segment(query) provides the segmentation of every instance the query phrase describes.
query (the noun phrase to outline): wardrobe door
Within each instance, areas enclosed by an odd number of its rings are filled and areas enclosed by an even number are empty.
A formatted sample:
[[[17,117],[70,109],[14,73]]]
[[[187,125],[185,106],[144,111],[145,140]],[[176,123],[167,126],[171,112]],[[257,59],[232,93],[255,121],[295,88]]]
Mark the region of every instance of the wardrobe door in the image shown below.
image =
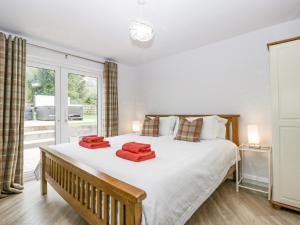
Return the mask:
[[[300,40],[270,46],[271,62],[272,85],[273,103],[273,186],[273,201],[274,201],[300,208]]]

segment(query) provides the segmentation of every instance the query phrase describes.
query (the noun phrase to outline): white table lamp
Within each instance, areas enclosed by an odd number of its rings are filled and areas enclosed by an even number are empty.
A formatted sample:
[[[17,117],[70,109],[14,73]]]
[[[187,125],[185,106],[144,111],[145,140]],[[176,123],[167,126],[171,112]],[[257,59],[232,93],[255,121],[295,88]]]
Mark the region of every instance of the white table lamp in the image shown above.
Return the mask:
[[[135,132],[139,132],[140,130],[140,122],[138,121],[133,121],[132,124],[132,131]]]
[[[248,142],[251,147],[259,147],[260,138],[258,129],[257,125],[248,125]]]

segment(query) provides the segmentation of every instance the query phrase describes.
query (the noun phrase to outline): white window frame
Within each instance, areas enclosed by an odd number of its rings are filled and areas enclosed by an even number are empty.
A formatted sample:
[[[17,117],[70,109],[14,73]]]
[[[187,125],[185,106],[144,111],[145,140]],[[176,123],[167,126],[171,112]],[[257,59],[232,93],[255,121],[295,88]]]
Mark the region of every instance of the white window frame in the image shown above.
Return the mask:
[[[63,130],[68,128],[68,106],[67,108],[68,102],[68,77],[69,73],[73,73],[74,74],[79,75],[96,78],[97,80],[97,132],[99,135],[102,134],[102,128],[101,124],[102,120],[102,89],[102,75],[91,72],[84,71],[76,69],[63,67],[65,68],[61,68],[61,95],[62,99],[61,100],[61,108],[60,106],[62,119],[61,128]],[[63,132],[63,133],[61,137],[61,142],[68,142],[67,139],[68,132]]]
[[[27,67],[32,67],[36,68],[54,70],[55,72],[55,143],[57,144],[61,143],[61,125],[60,121],[61,121],[60,115],[60,111],[61,99],[60,100],[61,93],[60,78],[61,80],[60,73],[60,69],[58,66],[46,64],[47,63],[43,63],[32,61],[27,61]]]
[[[57,133],[56,138],[56,144],[62,143],[63,139],[61,133],[62,128],[61,121],[63,118],[62,109],[62,105],[60,96],[62,96],[62,90],[65,90],[62,83],[65,82],[63,77],[66,70],[74,71],[74,73],[78,73],[83,75],[87,74],[89,76],[98,78],[98,105],[97,110],[98,134],[101,135],[103,134],[102,127],[102,97],[102,87],[103,69],[101,65],[99,65],[99,69],[91,68],[86,67],[88,66],[82,66],[79,64],[71,64],[65,61],[61,62],[54,59],[36,56],[34,55],[28,55],[27,58],[27,66],[33,65],[37,65],[37,67],[46,66],[41,68],[47,68],[51,69],[55,68],[55,71],[57,71],[55,82],[55,90],[59,91],[57,92],[55,100],[59,105],[56,105],[56,115],[57,119],[56,121],[59,131],[56,130]],[[67,86],[67,83],[63,84]],[[59,89],[56,88],[59,87]],[[67,61],[67,56],[66,59]],[[67,78],[67,74],[66,75]]]

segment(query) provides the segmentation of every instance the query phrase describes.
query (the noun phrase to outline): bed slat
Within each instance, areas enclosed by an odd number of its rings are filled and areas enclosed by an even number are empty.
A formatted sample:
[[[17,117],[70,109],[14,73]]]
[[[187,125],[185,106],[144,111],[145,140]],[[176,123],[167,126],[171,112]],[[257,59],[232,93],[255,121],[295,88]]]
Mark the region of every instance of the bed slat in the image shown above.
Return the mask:
[[[91,188],[91,209],[93,214],[95,214],[96,209],[95,204],[95,195],[96,195],[95,191],[95,187],[93,185]]]
[[[112,196],[111,199],[111,225],[116,225],[116,218],[117,212],[116,201]]]
[[[83,195],[84,189],[84,180],[82,179],[80,179],[80,201],[82,205],[83,203],[84,199],[83,201],[84,197]]]
[[[90,184],[88,183],[86,183],[86,201],[85,202],[87,209],[90,209]]]
[[[98,190],[97,188],[97,217],[100,219],[102,219],[102,193],[99,188]]]
[[[108,201],[109,203],[108,197],[106,193],[104,193],[104,199],[103,203],[104,201],[103,205],[104,211],[103,220],[105,225],[109,224],[108,223],[108,215],[109,217],[108,212],[108,206],[109,208]]]
[[[120,204],[120,208],[119,217],[120,225],[124,225],[124,212],[125,210],[124,209],[125,205],[121,203]]]

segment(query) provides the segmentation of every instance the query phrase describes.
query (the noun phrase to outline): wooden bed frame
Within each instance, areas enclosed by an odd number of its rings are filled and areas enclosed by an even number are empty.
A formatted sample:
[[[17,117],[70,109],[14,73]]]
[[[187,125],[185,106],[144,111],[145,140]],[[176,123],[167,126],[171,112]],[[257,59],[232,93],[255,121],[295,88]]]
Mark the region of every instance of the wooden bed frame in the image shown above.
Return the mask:
[[[41,195],[47,195],[47,183],[49,183],[55,190],[60,195],[90,224],[95,225],[141,225],[142,215],[142,202],[146,197],[146,193],[140,189],[92,168],[52,149],[49,147],[41,146]],[[219,115],[228,120],[226,127],[226,138],[239,145],[238,130],[238,121],[239,115]],[[233,175],[235,168],[233,165],[229,170],[224,180]],[[198,117],[207,115],[176,115],[182,117]],[[160,116],[169,116],[167,115],[157,115]],[[157,116],[155,115],[147,115],[150,116]]]

